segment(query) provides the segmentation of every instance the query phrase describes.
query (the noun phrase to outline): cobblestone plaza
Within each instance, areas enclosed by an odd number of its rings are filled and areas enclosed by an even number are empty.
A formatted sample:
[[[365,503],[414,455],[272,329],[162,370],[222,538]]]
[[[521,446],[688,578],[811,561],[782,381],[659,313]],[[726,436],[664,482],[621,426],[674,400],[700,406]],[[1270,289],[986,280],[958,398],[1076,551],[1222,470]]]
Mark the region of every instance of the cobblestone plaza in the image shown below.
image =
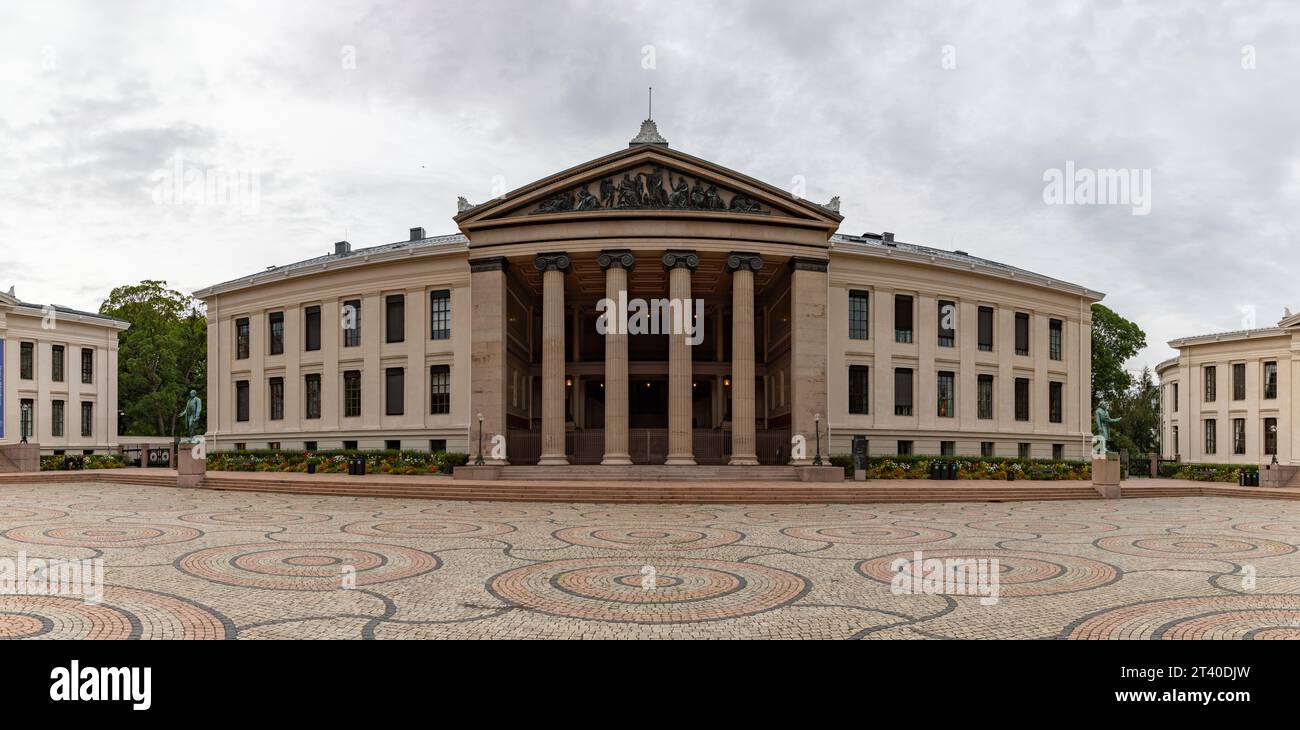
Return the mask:
[[[661,505],[449,502],[226,492],[99,484],[0,485],[0,558],[103,558],[105,581],[102,603],[45,595],[0,595],[0,638],[801,638],[840,639],[997,638],[1074,639],[1177,638],[1300,639],[1300,502],[1204,497],[1049,502],[840,505]],[[895,559],[911,559],[917,550],[927,558],[997,559],[999,600],[985,606],[977,595],[898,594],[891,590]]]

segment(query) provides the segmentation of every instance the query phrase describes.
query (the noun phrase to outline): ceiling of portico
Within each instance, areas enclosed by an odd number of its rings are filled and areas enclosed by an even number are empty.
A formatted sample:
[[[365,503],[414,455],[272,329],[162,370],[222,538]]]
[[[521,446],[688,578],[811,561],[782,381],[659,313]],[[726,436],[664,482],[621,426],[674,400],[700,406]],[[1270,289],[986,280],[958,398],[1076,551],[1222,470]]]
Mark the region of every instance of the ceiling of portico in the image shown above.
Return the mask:
[[[565,277],[566,299],[596,301],[606,295],[606,274],[597,263],[597,253],[570,254],[571,266]],[[628,277],[629,297],[667,297],[669,274],[660,261],[664,251],[639,251],[634,252],[636,262]],[[729,301],[731,294],[731,273],[726,270],[726,255],[719,253],[700,253],[700,264],[692,274],[692,297]],[[789,258],[764,257],[764,267],[754,275],[755,295],[761,297],[785,269]],[[534,295],[540,297],[542,289],[542,273],[536,270],[531,259],[511,258],[511,268]]]

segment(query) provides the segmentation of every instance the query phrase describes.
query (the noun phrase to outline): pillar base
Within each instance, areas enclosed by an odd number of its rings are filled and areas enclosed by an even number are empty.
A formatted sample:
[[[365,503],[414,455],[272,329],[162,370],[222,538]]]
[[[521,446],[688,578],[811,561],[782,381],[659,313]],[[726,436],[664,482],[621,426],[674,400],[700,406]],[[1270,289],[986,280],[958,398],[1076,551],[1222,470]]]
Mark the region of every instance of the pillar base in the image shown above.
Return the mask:
[[[667,465],[675,465],[694,466],[698,464],[692,455],[670,455],[667,456],[665,463]]]
[[[758,466],[759,462],[755,456],[733,456],[728,463],[730,466]]]
[[[616,465],[620,466],[627,465],[632,465],[633,463],[629,455],[607,455],[601,460],[601,465]]]
[[[559,465],[570,465],[567,456],[544,456],[539,459],[538,465],[544,466]]]

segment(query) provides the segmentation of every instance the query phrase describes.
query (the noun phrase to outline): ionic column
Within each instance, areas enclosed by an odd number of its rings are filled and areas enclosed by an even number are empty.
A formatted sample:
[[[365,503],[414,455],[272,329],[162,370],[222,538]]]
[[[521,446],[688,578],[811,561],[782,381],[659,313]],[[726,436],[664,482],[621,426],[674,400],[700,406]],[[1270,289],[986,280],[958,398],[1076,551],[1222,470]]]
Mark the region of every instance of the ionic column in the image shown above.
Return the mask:
[[[606,298],[614,305],[605,309],[605,399],[604,452],[601,464],[612,465],[632,464],[628,446],[629,411],[627,335],[620,302],[626,300],[627,276],[634,263],[634,258],[630,250],[602,251],[597,260],[606,273]]]
[[[535,269],[543,273],[542,360],[542,441],[539,465],[569,464],[565,452],[565,418],[564,275],[570,265],[570,260],[566,253],[537,254],[534,260]]]
[[[692,376],[692,358],[688,340],[693,327],[692,316],[698,316],[702,325],[704,314],[693,309],[691,278],[693,270],[698,266],[699,259],[695,252],[669,250],[661,259],[669,274],[669,297],[675,316],[680,318],[681,328],[669,333],[668,454],[666,464],[694,465],[692,413],[693,409]]]
[[[731,253],[727,260],[727,269],[732,272],[733,303],[732,312],[733,343],[732,348],[732,450],[731,465],[757,465],[756,444],[754,335],[754,273],[762,269],[763,261],[759,255],[748,253]]]

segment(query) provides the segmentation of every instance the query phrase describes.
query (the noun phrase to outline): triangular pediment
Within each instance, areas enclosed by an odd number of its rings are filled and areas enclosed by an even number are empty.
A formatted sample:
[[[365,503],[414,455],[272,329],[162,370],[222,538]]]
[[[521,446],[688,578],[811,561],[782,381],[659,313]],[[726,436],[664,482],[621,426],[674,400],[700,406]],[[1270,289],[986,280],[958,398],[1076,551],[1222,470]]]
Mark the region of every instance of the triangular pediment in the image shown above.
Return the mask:
[[[779,222],[836,230],[842,218],[838,213],[767,184],[718,165],[669,148],[642,144],[574,167],[464,211],[454,219],[466,234],[476,227],[506,224],[510,218],[530,223],[553,219],[557,222],[579,219],[618,217],[698,217]]]

